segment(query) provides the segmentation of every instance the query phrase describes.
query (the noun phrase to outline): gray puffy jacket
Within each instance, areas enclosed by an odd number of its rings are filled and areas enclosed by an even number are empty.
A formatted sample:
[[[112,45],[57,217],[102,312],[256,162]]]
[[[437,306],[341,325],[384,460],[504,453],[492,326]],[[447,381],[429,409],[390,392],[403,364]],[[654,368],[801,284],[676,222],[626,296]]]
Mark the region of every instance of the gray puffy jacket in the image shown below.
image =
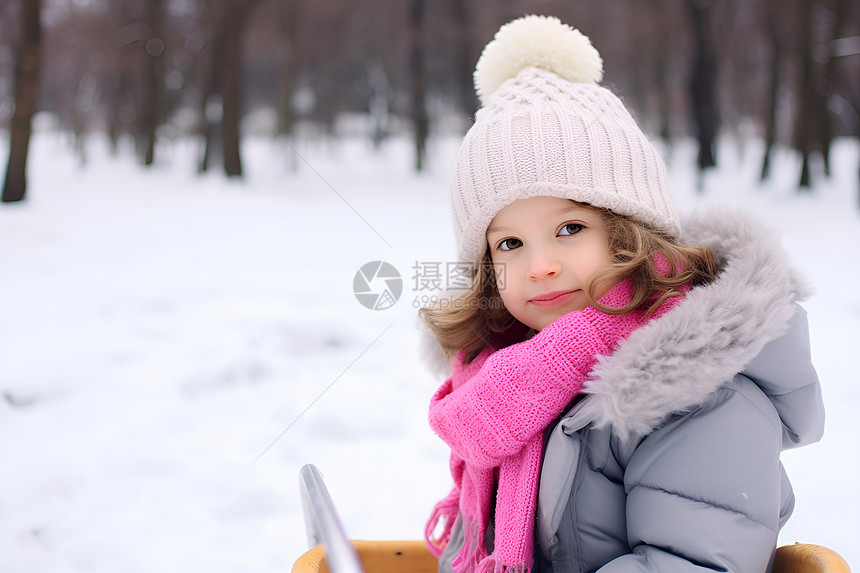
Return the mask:
[[[534,571],[561,573],[703,572],[708,571],[763,573],[770,570],[779,530],[793,510],[794,495],[779,459],[781,450],[817,441],[823,433],[823,408],[817,376],[811,363],[805,311],[796,304],[807,290],[791,269],[777,239],[751,218],[736,212],[713,213],[685,221],[685,242],[710,245],[722,265],[713,283],[693,289],[675,309],[633,333],[612,355],[601,359],[583,396],[548,433],[539,491]],[[439,571],[450,571],[450,561],[463,545],[462,533],[457,526],[440,563]]]
[[[549,433],[542,471],[538,504],[536,570],[559,573],[590,572],[668,572],[719,571],[753,573],[770,571],[779,530],[793,510],[794,495],[779,459],[781,450],[815,442],[822,436],[824,416],[819,383],[811,362],[805,311],[796,304],[806,290],[790,268],[777,240],[754,221],[738,213],[712,213],[685,223],[685,240],[691,244],[709,244],[721,262],[721,273],[713,283],[693,290],[675,310],[637,331],[610,356],[601,360],[584,396]]]

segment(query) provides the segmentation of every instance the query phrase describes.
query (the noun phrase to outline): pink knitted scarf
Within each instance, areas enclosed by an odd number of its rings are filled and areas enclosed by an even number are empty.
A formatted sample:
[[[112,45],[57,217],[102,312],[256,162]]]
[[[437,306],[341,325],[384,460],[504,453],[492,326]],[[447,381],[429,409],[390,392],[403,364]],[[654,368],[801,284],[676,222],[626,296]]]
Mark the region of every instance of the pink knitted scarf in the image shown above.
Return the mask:
[[[496,351],[487,347],[468,365],[463,364],[463,352],[459,353],[452,369],[452,375],[432,397],[429,416],[431,427],[451,448],[450,468],[455,484],[450,494],[436,505],[424,531],[428,547],[438,558],[450,540],[452,528],[459,512],[466,543],[452,563],[455,573],[529,571],[533,565],[534,524],[545,428],[557,418],[580,392],[599,356],[610,354],[620,342],[651,319],[663,314],[677,303],[679,297],[667,299],[655,314],[646,317],[642,311],[610,316],[591,307],[570,313],[553,322],[530,339]],[[631,300],[632,288],[627,280],[615,286],[599,301],[605,306],[623,306]],[[494,552],[488,556],[485,541],[495,495]]]

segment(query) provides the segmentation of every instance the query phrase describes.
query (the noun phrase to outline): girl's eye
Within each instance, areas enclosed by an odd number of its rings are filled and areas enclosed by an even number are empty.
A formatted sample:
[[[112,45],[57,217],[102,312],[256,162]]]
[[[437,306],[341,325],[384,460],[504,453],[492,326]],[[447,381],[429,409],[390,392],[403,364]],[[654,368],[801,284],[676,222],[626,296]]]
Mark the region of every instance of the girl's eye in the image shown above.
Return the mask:
[[[500,242],[497,248],[502,251],[508,251],[513,250],[522,246],[522,241],[518,239],[514,238],[510,238],[504,240]]]
[[[559,230],[558,235],[561,236],[567,236],[574,235],[582,231],[585,227],[581,224],[575,223],[570,223],[565,225]]]

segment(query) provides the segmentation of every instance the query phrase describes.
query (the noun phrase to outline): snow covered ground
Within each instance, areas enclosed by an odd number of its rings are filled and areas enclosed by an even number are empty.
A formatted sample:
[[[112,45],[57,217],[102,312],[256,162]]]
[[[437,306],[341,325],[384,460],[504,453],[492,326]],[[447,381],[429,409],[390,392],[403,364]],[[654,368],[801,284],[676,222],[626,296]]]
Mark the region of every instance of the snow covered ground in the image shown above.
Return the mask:
[[[416,289],[414,268],[426,279],[432,263],[453,261],[454,249],[447,203],[447,176],[457,142],[452,138],[433,141],[430,171],[415,176],[407,142],[391,141],[376,155],[363,140],[290,146],[250,140],[245,147],[246,182],[228,182],[216,174],[199,177],[193,171],[196,143],[164,143],[158,150],[160,164],[149,171],[137,166],[127,149],[112,158],[99,140],[89,143],[87,164],[81,167],[61,134],[39,133],[32,152],[29,202],[0,209],[0,572],[285,572],[306,548],[297,477],[300,466],[313,462],[322,470],[350,536],[368,539],[419,538],[429,509],[449,488],[445,449],[426,426],[426,402],[439,381],[419,361],[414,301],[438,292]],[[775,179],[762,188],[755,185],[761,149],[756,143],[721,147],[722,167],[706,176],[704,194],[695,191],[694,149],[684,144],[668,151],[677,204],[682,211],[720,204],[743,205],[780,229],[792,259],[817,288],[809,303],[815,361],[823,381],[829,418],[823,442],[784,455],[798,498],[797,510],[780,539],[828,544],[860,568],[860,494],[856,485],[860,459],[860,390],[857,355],[860,338],[860,214],[857,184],[857,143],[837,145],[834,177],[804,196],[795,192],[796,159],[789,153],[778,154]],[[393,308],[373,312],[353,297],[353,277],[362,264],[376,259],[392,263],[404,278],[403,295]]]

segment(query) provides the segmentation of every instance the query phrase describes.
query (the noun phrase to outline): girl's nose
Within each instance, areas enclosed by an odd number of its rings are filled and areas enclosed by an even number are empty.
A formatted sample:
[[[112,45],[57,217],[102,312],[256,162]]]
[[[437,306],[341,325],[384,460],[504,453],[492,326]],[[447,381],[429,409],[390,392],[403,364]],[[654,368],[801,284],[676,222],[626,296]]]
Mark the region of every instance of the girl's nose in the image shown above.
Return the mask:
[[[531,280],[541,280],[557,276],[561,271],[561,265],[557,257],[553,256],[551,252],[546,250],[541,250],[533,253],[530,262],[528,270],[528,278]]]

